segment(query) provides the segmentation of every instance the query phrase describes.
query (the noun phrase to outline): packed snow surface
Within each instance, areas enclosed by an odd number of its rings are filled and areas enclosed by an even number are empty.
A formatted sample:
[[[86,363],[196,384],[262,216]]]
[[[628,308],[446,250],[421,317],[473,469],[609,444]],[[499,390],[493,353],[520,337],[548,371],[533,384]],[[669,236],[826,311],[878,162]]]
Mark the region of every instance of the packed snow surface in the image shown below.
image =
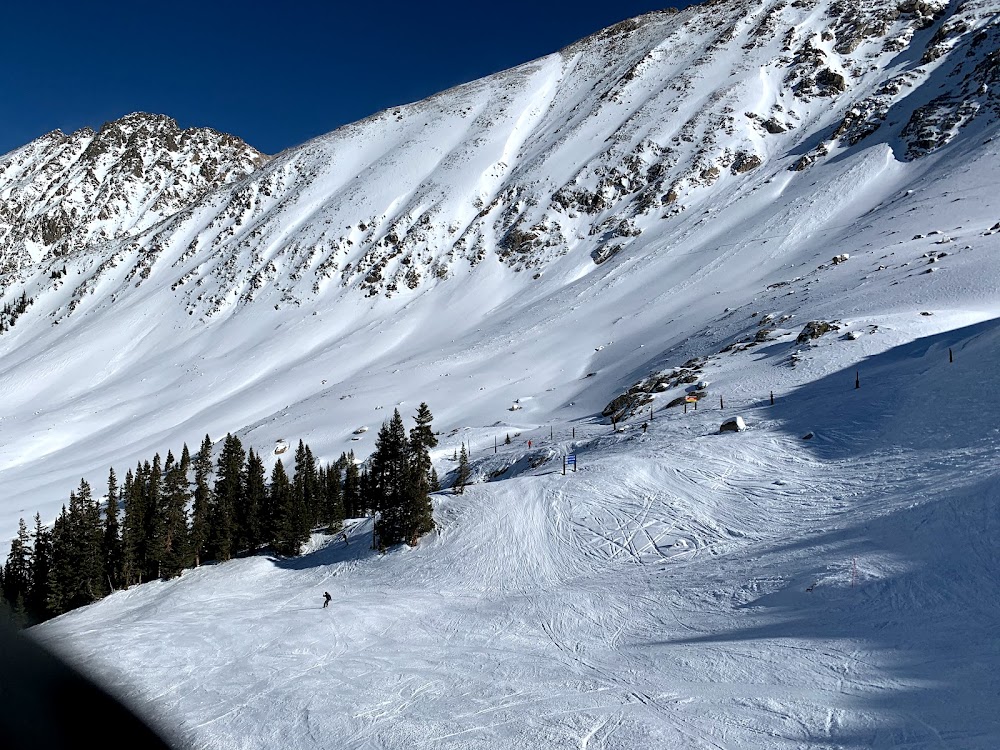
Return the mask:
[[[1000,655],[993,629],[1000,611],[1000,563],[994,549],[1000,526],[995,455],[1000,442],[996,408],[975,409],[982,396],[1000,389],[999,377],[986,364],[1000,356],[1000,326],[990,321],[894,347],[864,362],[862,388],[854,388],[855,370],[836,370],[777,399],[654,414],[645,433],[637,423],[621,434],[585,418],[577,423],[575,441],[565,429],[527,432],[476,460],[479,472],[509,471],[495,481],[435,497],[437,531],[417,546],[379,555],[370,549],[370,520],[351,521],[348,540],[318,536],[301,559],[255,557],[188,571],[179,580],[136,587],[35,629],[35,635],[98,674],[197,748],[431,747],[992,748],[1000,741],[1000,720],[995,713]],[[748,431],[720,434],[717,428],[732,408],[747,419]],[[579,469],[563,474],[561,457],[572,451]],[[330,609],[321,608],[323,590],[334,595]]]

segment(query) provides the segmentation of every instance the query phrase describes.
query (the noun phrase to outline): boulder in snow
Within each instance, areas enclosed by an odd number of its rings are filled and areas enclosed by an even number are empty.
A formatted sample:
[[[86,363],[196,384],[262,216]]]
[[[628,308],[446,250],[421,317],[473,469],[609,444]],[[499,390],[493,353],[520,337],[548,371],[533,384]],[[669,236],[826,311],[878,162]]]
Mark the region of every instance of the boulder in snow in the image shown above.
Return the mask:
[[[839,330],[840,327],[834,322],[818,320],[814,321],[809,321],[797,337],[797,343],[804,343],[817,338],[828,332]]]
[[[743,431],[746,429],[746,425],[742,417],[738,416],[725,420],[720,427],[719,432],[730,432],[728,431],[737,432]]]

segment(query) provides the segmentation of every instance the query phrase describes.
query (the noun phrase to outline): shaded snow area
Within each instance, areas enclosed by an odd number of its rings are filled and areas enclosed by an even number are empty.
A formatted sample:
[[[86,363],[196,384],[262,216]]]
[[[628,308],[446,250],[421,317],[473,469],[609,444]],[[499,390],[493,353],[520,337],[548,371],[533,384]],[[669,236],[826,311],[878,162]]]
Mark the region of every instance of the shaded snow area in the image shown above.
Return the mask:
[[[536,430],[529,453],[524,435],[475,461],[478,472],[513,465],[508,477],[434,499],[438,530],[417,547],[378,555],[369,549],[371,522],[359,519],[350,527],[349,540],[315,537],[312,550],[300,559],[251,558],[188,572],[176,581],[139,586],[35,629],[34,633],[139,702],[198,748],[530,747],[573,748],[995,748],[999,741],[1000,649],[993,630],[1000,614],[1000,563],[994,547],[1000,532],[997,408],[988,400],[1000,387],[993,363],[1000,354],[1000,324],[990,321],[894,347],[860,364],[866,380],[855,389],[855,368],[837,369],[782,396],[772,408],[766,398],[733,407],[749,424],[745,433],[718,433],[729,407],[655,413],[646,431],[635,425],[620,434],[586,419],[576,425],[576,441]],[[573,451],[580,469],[563,475],[561,456]],[[330,610],[320,608],[324,589],[334,597]]]

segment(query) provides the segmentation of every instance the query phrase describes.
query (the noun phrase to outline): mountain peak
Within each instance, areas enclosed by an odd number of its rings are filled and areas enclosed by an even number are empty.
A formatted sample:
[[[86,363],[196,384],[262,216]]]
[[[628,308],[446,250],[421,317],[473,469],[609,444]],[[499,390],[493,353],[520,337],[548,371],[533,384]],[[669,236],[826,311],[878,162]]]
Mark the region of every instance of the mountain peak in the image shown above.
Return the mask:
[[[96,132],[87,126],[67,135],[57,129],[0,160],[0,274],[16,274],[32,264],[112,240],[130,237],[183,209],[212,190],[246,176],[266,162],[267,157],[238,138],[206,128],[180,129],[174,119],[163,115],[136,112],[103,124]]]

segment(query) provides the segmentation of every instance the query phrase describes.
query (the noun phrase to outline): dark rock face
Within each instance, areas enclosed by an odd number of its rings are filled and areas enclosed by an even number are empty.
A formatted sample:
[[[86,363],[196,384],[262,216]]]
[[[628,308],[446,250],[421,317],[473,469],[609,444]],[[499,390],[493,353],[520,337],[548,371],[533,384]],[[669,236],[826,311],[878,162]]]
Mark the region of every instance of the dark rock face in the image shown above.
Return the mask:
[[[818,338],[828,332],[839,330],[840,326],[836,322],[820,321],[808,321],[796,339],[797,343],[805,343],[811,340]]]

